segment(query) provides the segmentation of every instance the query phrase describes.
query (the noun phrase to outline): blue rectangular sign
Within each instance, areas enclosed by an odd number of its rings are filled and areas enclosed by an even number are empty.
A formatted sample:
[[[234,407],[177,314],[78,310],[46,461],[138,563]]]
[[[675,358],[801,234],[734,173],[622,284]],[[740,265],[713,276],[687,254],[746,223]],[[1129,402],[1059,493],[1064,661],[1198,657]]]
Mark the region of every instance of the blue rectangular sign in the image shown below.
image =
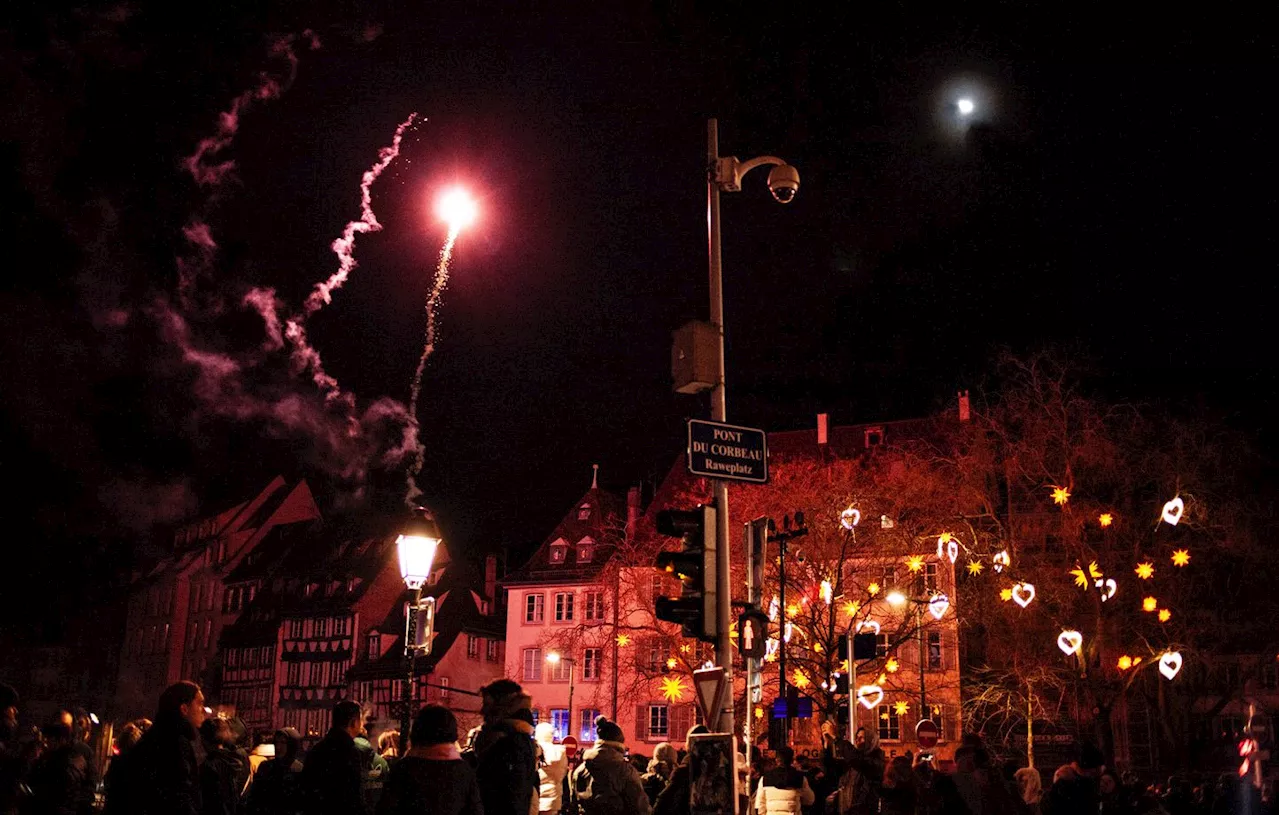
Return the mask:
[[[749,428],[702,420],[688,420],[687,467],[692,474],[712,478],[763,483],[768,481],[766,433],[761,429]]]

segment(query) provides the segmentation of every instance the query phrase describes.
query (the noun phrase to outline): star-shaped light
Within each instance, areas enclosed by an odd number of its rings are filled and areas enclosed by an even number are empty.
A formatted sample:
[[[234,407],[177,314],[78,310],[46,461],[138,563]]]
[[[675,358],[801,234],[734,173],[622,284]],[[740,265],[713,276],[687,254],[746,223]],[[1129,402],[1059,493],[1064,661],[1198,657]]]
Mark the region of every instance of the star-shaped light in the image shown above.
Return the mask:
[[[885,710],[880,715],[881,720],[888,721],[890,717],[889,711]]]
[[[979,561],[975,560],[968,563],[967,568],[969,574],[975,576],[980,574],[983,570],[983,564]]]
[[[869,595],[873,596],[877,594],[880,590],[880,585],[876,582],[872,582],[865,588]]]
[[[907,715],[910,709],[909,703],[905,701],[899,701],[894,704],[894,712],[901,717]]]
[[[1168,609],[1160,609],[1158,613],[1158,618],[1159,622],[1163,623],[1168,622],[1171,617],[1171,611]]]
[[[621,633],[616,636],[615,641],[619,647],[627,647],[630,643],[630,635],[623,633]]]
[[[756,719],[762,719],[764,716],[764,711],[762,707],[756,706],[754,710],[754,714]]]
[[[1156,598],[1151,596],[1144,598],[1142,608],[1144,612],[1155,612],[1158,606],[1158,602]]]
[[[1171,559],[1174,565],[1180,567],[1184,567],[1189,563],[1190,557],[1189,551],[1185,549],[1174,550]]]
[[[683,654],[687,654],[691,653],[692,647],[688,644],[681,644],[680,647],[680,652]]]
[[[910,556],[907,561],[907,567],[910,572],[916,573],[922,570],[924,564],[923,561],[923,557],[919,556]]]
[[[860,604],[854,601],[845,603],[844,610],[847,615],[851,617],[857,614],[860,608]]]
[[[900,669],[900,665],[896,658],[891,657],[886,661],[885,670],[889,673],[895,673]]]
[[[938,542],[940,545],[944,545],[952,540],[953,538],[952,534],[948,532],[945,532],[939,535]]]
[[[786,610],[786,614],[788,618],[796,617],[799,613],[800,609],[798,605],[792,603],[787,606]]]
[[[797,668],[794,672],[792,678],[792,684],[799,689],[803,689],[809,686],[810,682],[808,678],[801,669]]]
[[[771,663],[776,662],[778,657],[776,652],[767,652],[764,658],[766,662]]]
[[[666,666],[669,670],[675,668],[677,664],[677,660],[675,657],[671,657],[666,660]]]
[[[1118,660],[1117,665],[1118,669],[1122,671],[1130,669],[1133,665],[1133,659],[1127,655],[1122,655]]]
[[[1007,602],[1012,600],[1013,592],[1011,588],[1000,589],[1000,600]]]
[[[816,653],[823,653],[823,647],[820,642],[815,641],[812,646],[812,650]]]
[[[1109,527],[1113,522],[1113,515],[1110,513],[1104,513],[1099,515],[1098,521],[1101,527]]]
[[[1140,579],[1145,580],[1150,579],[1154,573],[1154,568],[1151,562],[1138,563],[1135,569],[1135,572]]]
[[[1066,504],[1070,498],[1071,494],[1066,488],[1057,486],[1056,485],[1051,488],[1052,492],[1052,498],[1055,504],[1061,506]]]
[[[883,672],[878,676],[876,684],[883,685],[887,680],[887,675]]]
[[[1102,579],[1103,575],[1099,569],[1096,561],[1091,561],[1088,567],[1088,573],[1086,576],[1085,569],[1078,567],[1068,572],[1075,577],[1075,583],[1078,587],[1087,589],[1091,580]]]
[[[664,677],[661,681],[661,686],[660,691],[664,699],[670,702],[678,702],[683,699],[684,691],[683,679],[677,675],[676,677]]]

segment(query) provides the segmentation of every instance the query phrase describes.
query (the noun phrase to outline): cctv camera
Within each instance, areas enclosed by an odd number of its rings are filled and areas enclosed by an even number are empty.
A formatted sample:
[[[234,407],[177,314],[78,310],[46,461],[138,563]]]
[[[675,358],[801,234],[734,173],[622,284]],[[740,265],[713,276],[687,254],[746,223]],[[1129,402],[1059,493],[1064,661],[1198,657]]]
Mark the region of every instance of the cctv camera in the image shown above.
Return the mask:
[[[773,167],[768,177],[768,186],[774,197],[780,203],[786,204],[793,200],[798,190],[799,184],[799,174],[795,167],[784,164]]]

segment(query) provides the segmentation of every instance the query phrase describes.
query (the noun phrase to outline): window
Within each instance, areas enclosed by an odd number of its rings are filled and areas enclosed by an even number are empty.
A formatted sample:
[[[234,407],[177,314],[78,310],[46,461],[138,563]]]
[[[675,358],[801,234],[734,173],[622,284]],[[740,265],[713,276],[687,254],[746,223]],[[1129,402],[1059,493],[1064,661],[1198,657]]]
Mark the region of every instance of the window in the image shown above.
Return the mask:
[[[560,564],[565,562],[567,550],[567,545],[562,541],[558,541],[553,543],[550,549],[550,561],[554,564]]]
[[[882,427],[876,427],[872,428],[867,428],[864,432],[864,437],[865,447],[869,449],[880,446],[883,442],[884,432]]]
[[[900,718],[892,704],[883,704],[879,706],[879,736],[882,741],[897,741],[901,739]]]
[[[557,741],[562,740],[569,730],[568,710],[563,708],[552,708],[550,711],[550,718],[554,731],[554,737]]]
[[[943,714],[943,707],[940,705],[931,705],[929,718],[934,722],[938,729],[940,741],[944,741],[948,740],[946,725]]]
[[[587,621],[603,621],[605,617],[604,606],[604,596],[602,591],[586,591],[584,598],[585,602],[584,613],[584,619]]]
[[[523,677],[525,682],[538,682],[542,681],[542,666],[543,660],[541,648],[528,648],[523,650]]]
[[[599,681],[602,653],[602,649],[598,648],[587,648],[583,650],[582,672],[581,679],[584,681]]]
[[[573,665],[568,659],[561,659],[552,664],[550,675],[551,682],[567,682],[569,681]]]
[[[224,613],[231,613],[239,611],[241,602],[241,589],[237,587],[228,589],[224,591],[223,605],[222,609]]]
[[[372,633],[367,636],[366,643],[366,653],[367,659],[371,661],[376,660],[380,657],[381,653],[380,642],[380,637],[377,633]]]
[[[300,639],[303,635],[303,621],[295,619],[290,621],[289,636],[293,639]]]
[[[927,668],[931,670],[943,670],[942,645],[942,637],[941,632],[929,632],[927,635]]]
[[[651,599],[655,600],[663,597],[667,597],[667,581],[662,574],[656,573],[651,575],[650,594]]]
[[[583,503],[578,509],[578,514],[577,516],[579,521],[585,521],[590,519],[591,511],[591,507],[589,503]]]
[[[440,687],[440,699],[442,703],[448,703],[450,700],[451,689],[450,691],[450,678],[443,676],[438,678],[438,683]]]
[[[880,586],[882,591],[886,591],[896,585],[896,571],[894,566],[891,565],[882,567],[881,572]]]
[[[883,657],[888,655],[890,650],[890,638],[888,634],[882,633],[876,635],[876,657]]]
[[[198,622],[193,622],[191,625],[191,629],[190,636],[187,643],[187,650],[193,650],[197,647],[199,635],[199,626]],[[154,625],[152,628],[152,632],[154,635]]]
[[[468,634],[467,641],[467,656],[471,659],[478,659],[480,650],[479,644],[480,642],[480,638]]]
[[[301,682],[301,663],[295,662],[289,662],[287,669],[287,684],[290,686],[298,686]]]
[[[315,632],[314,636],[323,638],[329,635],[329,618],[322,618],[315,621]]]
[[[597,738],[597,734],[595,724],[595,720],[600,714],[599,709],[592,709],[588,708],[580,711],[580,728],[577,736],[580,742],[587,743],[594,742]]]
[[[594,544],[594,540],[589,537],[584,537],[578,543],[576,547],[576,559],[578,563],[586,563],[591,562],[593,554]]]
[[[554,620],[557,622],[572,622],[574,615],[574,594],[570,592],[555,593],[555,615]]]
[[[669,727],[668,712],[668,706],[664,704],[650,704],[648,708],[648,726],[647,731],[649,738],[665,738],[668,734]]]
[[[663,654],[663,650],[660,646],[657,640],[649,640],[644,645],[642,652],[642,656],[641,669],[649,673],[657,673],[661,671],[665,665],[665,660]]]
[[[163,626],[163,630],[161,646],[161,651],[167,651],[169,643],[170,631],[170,623],[165,623]]]
[[[486,639],[486,661],[493,662],[498,662],[498,640],[494,639]]]
[[[934,562],[927,562],[924,569],[925,592],[931,594],[939,591],[938,567],[938,563]]]
[[[525,601],[525,609],[524,620],[526,624],[535,624],[544,622],[545,606],[545,599],[543,594],[526,594]]]

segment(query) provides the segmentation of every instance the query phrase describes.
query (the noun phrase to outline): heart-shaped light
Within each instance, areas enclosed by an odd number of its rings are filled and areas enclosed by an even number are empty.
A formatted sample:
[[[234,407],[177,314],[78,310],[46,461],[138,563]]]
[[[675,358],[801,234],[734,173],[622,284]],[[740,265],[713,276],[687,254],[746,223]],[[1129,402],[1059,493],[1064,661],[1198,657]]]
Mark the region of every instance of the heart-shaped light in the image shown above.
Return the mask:
[[[950,563],[954,564],[958,557],[958,543],[954,540],[950,540],[947,545],[947,556]]]
[[[949,600],[947,595],[939,593],[934,595],[930,600],[928,604],[928,609],[935,620],[940,620],[946,612],[949,607]]]
[[[1018,583],[1013,586],[1012,591],[1012,599],[1019,604],[1022,608],[1026,608],[1035,597],[1035,589],[1034,585],[1026,583]]]
[[[873,633],[879,636],[880,630],[880,624],[874,620],[866,620],[858,624],[857,631],[860,633],[865,630]]]
[[[1007,552],[1002,550],[993,556],[993,568],[998,573],[1002,571],[1002,569],[1010,563],[1010,558]]]
[[[1108,577],[1106,580],[1095,580],[1095,586],[1100,590],[1102,601],[1105,602],[1115,595],[1117,587],[1116,581]]]
[[[1183,663],[1183,659],[1180,653],[1176,652],[1166,652],[1161,655],[1159,663],[1159,670],[1164,677],[1169,680],[1173,680],[1180,670]]]
[[[858,688],[856,694],[857,701],[867,709],[870,710],[879,704],[883,700],[884,694],[883,689],[877,685],[865,685]]]
[[[1174,526],[1178,524],[1184,511],[1184,502],[1180,497],[1176,497],[1164,505],[1162,513],[1162,520]]]
[[[1078,652],[1081,648],[1083,639],[1082,635],[1079,631],[1071,630],[1064,630],[1059,635],[1057,641],[1058,646],[1063,653],[1069,656]]]
[[[851,530],[859,524],[861,516],[859,509],[850,507],[842,511],[840,521],[842,526],[847,530]]]

